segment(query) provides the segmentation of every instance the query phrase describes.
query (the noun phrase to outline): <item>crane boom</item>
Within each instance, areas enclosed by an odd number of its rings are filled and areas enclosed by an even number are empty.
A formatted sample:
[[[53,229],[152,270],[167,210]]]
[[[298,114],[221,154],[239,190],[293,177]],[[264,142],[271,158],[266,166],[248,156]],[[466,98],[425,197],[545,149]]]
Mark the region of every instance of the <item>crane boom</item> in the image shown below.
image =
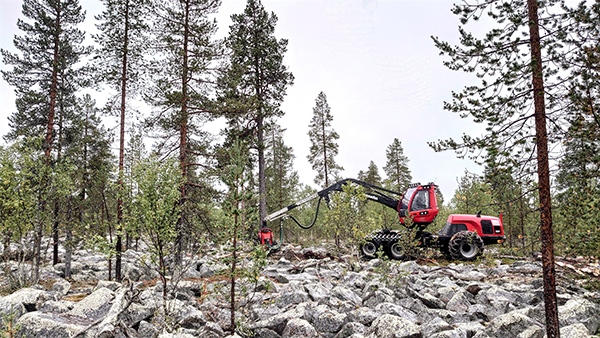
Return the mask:
[[[305,198],[291,204],[265,217],[261,229],[267,227],[266,222],[277,220],[277,219],[291,217],[299,225],[304,228],[308,227],[303,226],[291,216],[288,215],[288,212],[299,206],[318,198],[320,199],[324,199],[329,203],[329,193],[335,191],[342,192],[344,186],[350,183],[353,183],[368,189],[368,191],[364,193],[368,199],[375,201],[395,210],[400,210],[401,199],[404,194],[387,189],[362,181],[350,178],[347,178],[339,181],[332,185],[324,189]],[[384,193],[394,194],[400,196],[400,199],[396,199],[385,194]]]
[[[284,217],[286,217],[288,211],[289,211],[301,205],[311,201],[319,197],[319,193],[315,193],[286,207],[283,208],[265,217],[264,222],[277,220],[278,219]]]

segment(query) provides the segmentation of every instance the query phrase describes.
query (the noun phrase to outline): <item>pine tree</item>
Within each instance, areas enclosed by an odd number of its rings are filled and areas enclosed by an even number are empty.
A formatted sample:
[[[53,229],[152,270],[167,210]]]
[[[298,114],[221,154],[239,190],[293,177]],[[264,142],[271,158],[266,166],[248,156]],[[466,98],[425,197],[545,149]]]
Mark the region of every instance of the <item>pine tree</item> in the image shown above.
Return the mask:
[[[120,93],[120,104],[119,111],[120,115],[119,158],[118,176],[120,193],[117,199],[117,220],[116,261],[115,276],[117,281],[121,281],[121,235],[123,219],[123,202],[122,193],[124,189],[123,176],[123,167],[125,143],[125,123],[127,98],[132,97],[140,83],[140,79],[143,74],[144,54],[148,46],[148,37],[146,33],[149,29],[145,16],[149,8],[149,0],[103,0],[106,9],[95,18],[100,22],[97,26],[102,33],[93,37],[100,46],[97,56],[100,67],[100,78]],[[109,107],[113,110],[117,110],[116,107]]]
[[[559,187],[566,189],[572,183],[594,183],[600,176],[600,73],[597,68],[600,63],[600,49],[597,42],[600,37],[600,32],[598,28],[600,23],[600,3],[589,4],[581,3],[570,15],[575,18],[576,31],[585,32],[570,41],[576,50],[570,62],[572,76],[568,98],[571,103],[568,121],[568,132],[569,136],[565,141],[565,154],[560,161],[560,171],[558,177]]]
[[[484,179],[491,189],[485,192],[490,194],[494,202],[491,206],[494,211],[490,214],[503,214],[503,219],[504,231],[507,236],[508,244],[510,248],[520,245],[523,250],[527,246],[526,239],[536,244],[540,241],[533,237],[534,231],[539,223],[539,219],[530,217],[534,214],[535,207],[531,202],[531,193],[526,190],[535,190],[523,182],[520,182],[513,177],[512,168],[505,168],[497,165],[491,157],[487,162],[484,171]]]
[[[481,177],[465,170],[465,175],[461,177],[456,191],[450,202],[450,205],[454,212],[460,214],[474,214],[480,211],[484,214],[491,214],[492,197],[490,193],[490,185]]]
[[[135,194],[139,192],[139,187],[134,176],[134,172],[135,166],[139,164],[140,159],[148,158],[149,153],[145,149],[143,124],[136,124],[132,121],[129,131],[130,137],[128,141],[124,156],[124,167],[123,171],[124,193],[123,197],[125,201],[132,201]],[[131,241],[135,240],[137,251],[137,246],[140,239],[140,234],[133,231],[128,231],[126,240],[127,240],[126,246],[127,248],[131,247]],[[123,213],[131,215],[132,211],[132,205],[124,203],[123,206]]]
[[[240,248],[238,244],[238,238],[249,223],[245,216],[246,211],[244,204],[253,197],[247,186],[248,180],[248,175],[245,171],[247,168],[247,151],[244,144],[238,140],[235,139],[229,153],[230,163],[221,177],[222,182],[226,184],[229,190],[223,207],[227,220],[224,231],[226,242],[231,242],[228,249],[231,253],[226,262],[228,266],[227,276],[230,282],[230,294],[229,298],[230,306],[230,326],[231,334],[234,334],[236,329],[235,315],[236,303],[236,278],[239,273],[239,269],[237,265],[239,261]]]
[[[67,244],[66,242],[65,276],[68,276],[67,271],[70,266],[70,261],[74,243],[71,242],[74,228],[83,232],[87,225],[94,222],[95,216],[102,213],[102,205],[103,195],[107,189],[113,168],[112,161],[114,160],[111,150],[111,141],[110,134],[101,124],[100,111],[96,106],[96,101],[92,99],[90,95],[86,94],[79,101],[77,107],[81,112],[74,121],[70,135],[65,135],[69,146],[65,148],[64,155],[73,169],[70,173],[73,184],[69,196],[65,196],[67,208],[66,215],[73,215],[70,220],[66,220],[70,224],[66,228]]]
[[[401,143],[396,137],[386,150],[387,161],[384,170],[387,176],[386,182],[389,184],[390,189],[400,192],[404,192],[408,187],[412,180],[412,176],[408,165],[409,159],[404,155]]]
[[[81,107],[77,99],[72,91],[59,91],[57,96],[56,115],[57,117],[55,142],[56,154],[54,162],[54,169],[70,165],[70,158],[64,156],[65,152],[78,141],[77,135],[80,117]],[[59,242],[59,224],[62,217],[63,221],[65,217],[60,215],[61,211],[60,203],[64,201],[64,196],[55,196],[54,202],[54,212],[52,221],[53,249],[53,265],[59,262],[58,252]],[[57,190],[50,186],[48,187],[52,190]]]
[[[76,68],[76,64],[90,51],[81,46],[85,34],[75,27],[84,20],[84,14],[77,0],[24,0],[22,13],[30,22],[18,20],[17,27],[24,32],[24,36],[15,36],[14,45],[22,55],[14,54],[1,49],[4,63],[14,67],[9,71],[2,71],[4,79],[11,85],[15,87],[17,111],[9,118],[11,130],[6,138],[15,139],[21,136],[38,137],[43,136],[44,140],[42,147],[47,168],[44,172],[48,176],[50,169],[53,143],[56,136],[56,124],[57,110],[71,105],[75,100],[74,95],[82,83],[85,68]],[[40,218],[36,227],[34,283],[38,281],[41,256],[41,238],[43,234],[44,226]],[[47,201],[40,199],[38,207],[42,215],[45,211]],[[46,190],[50,188],[51,181],[45,178]]]
[[[181,171],[182,181],[180,188],[180,218],[178,223],[175,256],[176,261],[180,263],[185,239],[191,224],[189,217],[195,208],[188,204],[190,190],[203,187],[192,180],[195,168],[202,168],[208,152],[207,133],[199,127],[211,118],[212,106],[211,96],[214,92],[215,73],[218,59],[222,53],[219,41],[212,39],[217,29],[216,21],[209,18],[220,8],[220,0],[157,0],[155,4],[155,24],[158,36],[156,45],[157,57],[153,70],[154,85],[147,96],[148,101],[157,109],[148,120],[148,124],[157,131],[160,138],[156,148],[165,157],[177,152]]]
[[[33,23],[18,19],[17,27],[24,32],[24,36],[15,36],[14,45],[23,55],[14,54],[2,48],[3,63],[14,66],[12,71],[2,71],[4,79],[11,85],[15,87],[17,111],[9,118],[11,130],[7,136],[10,140],[22,136],[45,136],[44,147],[46,161],[50,161],[50,154],[55,134],[55,117],[59,99],[71,99],[81,83],[82,70],[74,67],[89,50],[81,46],[85,34],[75,27],[84,20],[84,14],[77,0],[24,0],[22,12],[25,18],[30,19]]]
[[[270,123],[267,131],[266,148],[266,195],[267,205],[271,207],[271,211],[278,210],[292,203],[296,195],[296,189],[299,183],[299,179],[297,171],[293,170],[293,163],[295,156],[291,147],[285,145],[283,138],[285,130],[275,123]]]
[[[314,180],[316,184],[322,185],[324,187],[328,187],[331,182],[331,178],[335,177],[339,171],[344,169],[335,162],[335,157],[338,153],[338,145],[336,141],[340,137],[330,125],[333,120],[327,100],[326,95],[321,91],[316,100],[312,118],[309,127],[310,128],[308,134],[311,141],[310,153],[307,157],[312,166],[313,170],[317,171],[317,175]]]
[[[571,253],[578,255],[595,256],[599,252],[597,242],[600,237],[600,218],[594,207],[599,203],[600,183],[600,92],[598,88],[600,81],[598,66],[600,62],[600,50],[597,42],[600,35],[598,28],[600,21],[600,4],[596,2],[589,4],[582,2],[570,14],[575,20],[575,30],[583,32],[571,41],[576,51],[572,59],[570,69],[573,76],[569,93],[570,109],[568,137],[564,142],[564,155],[560,160],[557,181],[560,192],[557,197],[559,204],[560,216],[564,217],[563,228],[558,233],[565,238]]]
[[[442,54],[450,56],[451,60],[444,63],[451,69],[475,73],[482,81],[480,86],[468,86],[460,93],[453,93],[454,102],[444,104],[446,109],[459,113],[464,117],[470,116],[478,123],[487,123],[486,133],[480,137],[474,137],[464,134],[461,143],[451,139],[432,144],[436,151],[450,149],[455,150],[459,156],[471,155],[476,160],[481,153],[491,155],[501,166],[520,168],[515,174],[524,180],[537,173],[540,211],[546,329],[548,337],[559,336],[554,267],[554,262],[548,143],[559,142],[561,122],[564,118],[564,111],[558,108],[559,100],[565,96],[561,91],[563,82],[559,77],[560,67],[567,66],[563,44],[567,31],[564,26],[566,16],[555,12],[560,1],[513,0],[466,3],[455,5],[453,12],[460,16],[461,46],[453,46],[436,38],[432,38]],[[498,24],[482,38],[477,38],[464,27],[469,23],[477,21],[484,16]],[[548,134],[546,123],[547,119],[553,121]]]
[[[229,36],[227,41],[231,54],[229,64],[225,74],[220,80],[222,109],[229,122],[230,128],[237,131],[233,138],[238,137],[242,139],[252,138],[252,143],[258,154],[258,180],[260,225],[266,214],[266,194],[265,137],[266,121],[281,116],[285,113],[279,109],[286,92],[287,87],[293,84],[294,76],[283,63],[283,57],[287,50],[287,39],[278,39],[274,36],[277,17],[274,13],[267,13],[260,0],[249,0],[243,13],[230,16],[233,22],[230,28]]]
[[[359,173],[359,180],[361,180],[370,184],[378,186],[381,186],[381,176],[379,175],[379,171],[377,165],[372,161],[371,160],[367,171],[366,172],[362,172],[362,179],[361,177],[361,173]]]
[[[35,152],[25,145],[23,141],[19,141],[9,146],[0,147],[0,229],[2,233],[2,242],[5,248],[3,254],[5,261],[8,261],[8,256],[11,250],[10,243],[13,241],[19,243],[26,234],[33,229],[34,224],[37,199],[36,187],[37,185],[35,181],[39,176],[39,171],[38,167],[41,163],[37,159]],[[26,280],[18,280],[19,286],[26,284]]]

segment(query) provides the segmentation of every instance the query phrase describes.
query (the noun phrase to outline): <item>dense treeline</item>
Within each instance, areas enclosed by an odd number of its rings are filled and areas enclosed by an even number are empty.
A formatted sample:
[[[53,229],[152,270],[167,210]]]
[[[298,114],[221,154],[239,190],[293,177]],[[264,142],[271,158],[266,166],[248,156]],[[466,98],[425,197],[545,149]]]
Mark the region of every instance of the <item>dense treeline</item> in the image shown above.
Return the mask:
[[[218,25],[212,17],[219,9],[219,0],[101,0],[106,9],[96,19],[99,30],[94,47],[84,45],[84,33],[77,28],[85,16],[77,0],[23,0],[23,19],[17,23],[23,34],[14,38],[17,54],[2,49],[3,62],[13,68],[2,72],[4,79],[15,88],[17,109],[10,118],[10,132],[4,137],[8,144],[0,149],[0,213],[5,259],[33,260],[31,281],[36,281],[47,252],[51,250],[53,265],[64,259],[68,278],[71,251],[82,243],[105,251],[117,280],[121,279],[120,254],[140,241],[146,241],[155,256],[163,279],[171,262],[176,266],[184,255],[198,251],[205,243],[227,242],[228,236],[254,238],[264,216],[334,183],[343,175],[402,192],[413,180],[400,138],[388,145],[382,175],[373,160],[358,173],[345,173],[336,160],[339,136],[333,127],[336,107],[330,107],[324,92],[318,94],[307,134],[311,141],[309,160],[315,171],[318,188],[302,185],[294,166],[294,149],[285,144],[285,130],[278,123],[286,90],[295,79],[285,64],[287,40],[275,37],[276,15],[267,11],[259,0],[249,0],[243,13],[233,15],[228,37],[220,41],[214,37]],[[435,39],[437,47],[452,58],[449,68],[477,73],[473,60],[488,67],[480,74],[485,82],[457,94],[446,109],[472,115],[476,122],[487,122],[489,135],[479,138],[465,135],[461,141],[445,140],[432,145],[437,150],[452,149],[483,164],[482,176],[465,172],[456,191],[447,201],[439,194],[441,213],[432,229],[441,228],[448,213],[502,214],[508,241],[500,249],[527,256],[541,250],[539,186],[535,173],[536,143],[531,133],[532,97],[529,79],[531,62],[522,59],[520,26],[512,31],[492,30],[482,41],[463,31],[463,51]],[[592,256],[600,255],[599,178],[600,105],[597,101],[600,57],[600,3],[569,8],[551,0],[541,5],[543,28],[548,31],[542,42],[546,81],[548,136],[551,151],[552,207],[557,248],[561,254]],[[374,228],[398,228],[397,212],[354,196],[333,198],[328,207],[319,208],[320,225],[304,231],[288,220],[282,224],[285,241],[311,241],[334,240],[340,250],[346,238],[355,241]],[[485,14],[475,7],[457,7],[455,13],[463,17],[462,25],[474,17],[488,15],[495,20],[523,24],[524,3],[516,2]],[[81,94],[81,89],[95,86],[113,94],[105,107],[98,107],[92,96]],[[307,204],[295,210],[295,216],[303,225],[313,222],[316,205]],[[221,135],[210,135],[203,124],[221,118],[228,124]],[[119,118],[119,135],[110,135],[102,125],[102,118]],[[20,255],[22,246],[35,242],[31,258]],[[152,107],[147,115],[133,109],[138,101]],[[494,42],[508,47],[499,52],[484,54]],[[50,239],[51,247],[43,247],[43,238]],[[59,243],[67,252],[59,258]],[[490,74],[503,74],[495,83]],[[278,236],[279,224],[271,224]]]

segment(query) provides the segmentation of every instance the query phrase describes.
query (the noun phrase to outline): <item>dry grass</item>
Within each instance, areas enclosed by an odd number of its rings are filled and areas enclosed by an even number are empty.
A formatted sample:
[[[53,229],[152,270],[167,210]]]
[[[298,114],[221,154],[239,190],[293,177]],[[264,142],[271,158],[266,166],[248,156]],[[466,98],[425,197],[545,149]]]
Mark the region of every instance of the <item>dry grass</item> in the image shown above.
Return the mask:
[[[147,288],[156,286],[156,285],[160,279],[159,278],[155,278],[150,280],[145,280],[141,281],[142,285],[140,287],[141,289],[145,289]]]
[[[94,287],[97,285],[98,281],[99,280],[87,281],[76,281],[71,279],[67,279],[71,284],[71,289],[78,289],[90,287]]]
[[[72,295],[63,297],[63,300],[75,302],[78,302],[82,300],[88,296],[87,294],[74,294],[76,295]]]
[[[40,280],[39,284],[43,286],[46,290],[50,290],[56,281],[55,279],[51,279],[47,280]]]

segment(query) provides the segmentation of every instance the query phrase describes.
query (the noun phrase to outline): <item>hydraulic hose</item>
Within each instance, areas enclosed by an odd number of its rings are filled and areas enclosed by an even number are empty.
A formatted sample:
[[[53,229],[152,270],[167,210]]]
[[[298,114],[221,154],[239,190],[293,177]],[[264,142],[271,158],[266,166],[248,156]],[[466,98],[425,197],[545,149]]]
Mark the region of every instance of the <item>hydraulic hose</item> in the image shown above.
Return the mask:
[[[318,201],[315,215],[313,220],[311,224],[307,226],[303,225],[294,217],[290,215],[289,217],[299,226],[304,229],[309,229],[313,227],[316,223],[318,217],[318,213],[320,208],[321,200],[324,198],[321,196]],[[269,252],[278,250],[281,246],[283,242],[283,219],[284,218],[280,219],[280,239],[278,244],[273,246],[269,245],[268,244],[269,250]]]
[[[309,229],[313,227],[316,223],[318,216],[320,205],[323,198],[323,196],[321,196],[318,201],[314,218],[311,224],[306,226],[301,224],[296,218],[290,215],[289,217],[300,227],[303,229]]]
[[[278,250],[281,246],[283,242],[283,219],[280,219],[280,239],[278,243],[278,244],[273,246],[269,245],[269,251],[274,251]]]

